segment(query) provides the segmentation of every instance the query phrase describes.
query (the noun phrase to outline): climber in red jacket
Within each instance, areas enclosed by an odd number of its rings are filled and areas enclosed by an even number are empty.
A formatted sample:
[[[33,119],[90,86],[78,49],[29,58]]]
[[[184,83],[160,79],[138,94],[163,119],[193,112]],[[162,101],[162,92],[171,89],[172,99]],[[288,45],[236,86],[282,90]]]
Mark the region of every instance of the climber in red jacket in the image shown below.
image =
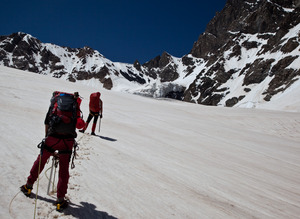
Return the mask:
[[[98,118],[99,115],[101,119],[102,118],[103,112],[103,103],[101,99],[100,98],[100,92],[95,92],[97,93],[93,93],[90,95],[89,110],[90,112],[87,120],[86,123],[85,127],[81,130],[78,130],[83,133],[84,133],[88,126],[90,121],[94,118],[93,122],[91,135],[95,135],[95,131],[96,125]]]

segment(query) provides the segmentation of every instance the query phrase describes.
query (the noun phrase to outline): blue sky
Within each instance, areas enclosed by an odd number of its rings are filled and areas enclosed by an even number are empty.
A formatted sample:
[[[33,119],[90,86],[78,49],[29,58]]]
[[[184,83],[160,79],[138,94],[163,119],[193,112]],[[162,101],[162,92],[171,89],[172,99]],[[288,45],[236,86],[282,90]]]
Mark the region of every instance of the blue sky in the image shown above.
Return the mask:
[[[176,57],[181,57],[190,52],[193,44],[204,31],[208,23],[215,15],[217,11],[221,11],[226,4],[226,0],[211,0],[207,1],[193,0],[153,0],[149,1],[127,0],[87,0],[83,1],[73,0],[33,0],[27,1],[13,0],[2,0],[0,10],[0,35],[9,35],[12,33],[21,31],[30,34],[45,43],[52,43],[61,46],[67,46],[73,48],[80,48],[88,46],[98,51],[107,58],[115,62],[133,63],[137,59],[142,64],[159,55],[165,51]]]

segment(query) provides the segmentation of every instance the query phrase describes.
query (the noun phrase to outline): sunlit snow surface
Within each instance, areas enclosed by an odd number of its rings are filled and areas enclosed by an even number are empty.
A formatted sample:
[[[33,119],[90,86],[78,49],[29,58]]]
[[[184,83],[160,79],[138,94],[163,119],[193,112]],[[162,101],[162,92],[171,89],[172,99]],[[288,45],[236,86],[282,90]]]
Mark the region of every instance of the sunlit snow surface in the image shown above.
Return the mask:
[[[88,113],[89,94],[99,90],[105,107],[100,132],[98,137],[78,133],[79,157],[75,162],[76,168],[69,171],[71,175],[67,195],[71,201],[70,207],[62,215],[54,210],[55,195],[47,196],[50,161],[41,174],[38,194],[36,218],[217,218],[300,218],[300,142],[299,85],[295,86],[269,103],[259,105],[272,110],[237,108],[211,107],[165,99],[155,99],[114,91],[109,91],[78,83],[72,83],[47,76],[30,73],[0,66],[0,134],[0,144],[1,148],[0,159],[1,173],[0,183],[2,190],[0,206],[0,218],[34,218],[34,198],[30,199],[19,193],[19,187],[24,184],[39,150],[36,146],[44,137],[44,117],[47,111],[51,95],[54,90],[70,92],[78,91],[83,98],[81,107],[86,120]],[[33,192],[37,193],[35,184]]]

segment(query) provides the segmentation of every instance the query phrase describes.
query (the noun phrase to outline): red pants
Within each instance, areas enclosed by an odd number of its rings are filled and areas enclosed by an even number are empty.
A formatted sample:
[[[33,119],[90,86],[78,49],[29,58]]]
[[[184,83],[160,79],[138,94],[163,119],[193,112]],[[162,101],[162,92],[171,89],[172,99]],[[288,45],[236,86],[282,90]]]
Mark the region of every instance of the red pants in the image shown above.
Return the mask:
[[[92,132],[95,132],[96,126],[97,121],[99,116],[99,112],[94,112],[90,111],[89,115],[86,122],[85,128],[82,130],[86,130],[88,126],[90,121],[94,118],[92,128]]]
[[[59,177],[57,187],[57,198],[64,198],[67,192],[69,177],[69,165],[71,154],[67,154],[63,153],[64,154],[59,154]],[[56,138],[51,136],[49,136],[45,139],[45,143],[49,148],[50,146],[53,150],[64,151],[72,151],[74,140],[73,138],[63,139]],[[39,163],[40,159],[40,155],[39,155],[33,165],[28,178],[27,179],[27,185],[33,185],[36,180],[37,180],[38,176]],[[53,153],[50,152],[45,149],[44,148],[41,158],[40,173],[41,173],[48,159]]]

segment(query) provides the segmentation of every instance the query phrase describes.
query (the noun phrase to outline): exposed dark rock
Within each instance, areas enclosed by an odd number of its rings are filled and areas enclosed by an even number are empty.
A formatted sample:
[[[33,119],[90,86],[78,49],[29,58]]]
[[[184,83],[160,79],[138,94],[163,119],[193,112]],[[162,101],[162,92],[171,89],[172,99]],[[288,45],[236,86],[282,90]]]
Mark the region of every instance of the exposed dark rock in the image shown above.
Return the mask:
[[[155,58],[143,64],[143,66],[149,69],[157,68],[159,67],[159,63],[161,58],[160,56],[156,56]]]
[[[51,62],[55,64],[55,63],[60,62],[60,58],[54,55],[51,51],[44,49],[41,52],[41,60],[44,65],[50,64]]]
[[[243,86],[245,85],[246,86],[251,84],[258,83],[262,82],[270,73],[271,64],[276,60],[272,59],[266,60],[258,59],[252,64],[248,70],[246,70]]]
[[[168,53],[164,52],[161,57],[159,61],[159,68],[163,68],[167,66],[171,61],[172,58],[171,57]]]
[[[107,78],[102,81],[103,85],[103,87],[109,90],[112,89],[113,85],[111,78]]]
[[[126,72],[125,72],[121,70],[120,72],[123,76],[124,77],[128,80],[131,81],[135,81],[141,84],[145,84],[146,82],[144,78],[143,80],[143,78],[139,76],[134,74],[134,73],[129,70]]]
[[[297,76],[300,76],[300,70],[288,69],[281,69],[281,70],[277,72],[273,79],[270,81],[269,86],[266,92],[262,93],[264,94],[268,94],[272,96],[276,94],[285,90],[286,89],[297,80],[298,80]]]
[[[222,84],[227,82],[227,80],[229,80],[232,74],[236,72],[235,71],[234,69],[229,70],[231,71],[225,72],[225,70],[223,66],[220,66],[217,71],[214,72],[217,72],[216,76],[213,78],[220,84]]]
[[[238,44],[234,46],[232,50],[234,51],[229,55],[229,59],[233,57],[240,57],[241,55],[241,46]]]
[[[200,35],[199,39],[195,42],[193,47],[190,53],[195,57],[201,58],[205,58],[209,53],[213,53],[217,51],[220,47],[222,43],[219,43],[219,42],[216,36],[210,33],[205,33]]]
[[[246,92],[250,92],[252,90],[249,88],[244,88],[245,93]]]
[[[137,70],[142,71],[141,66],[141,65],[137,59],[134,63],[134,66]]]
[[[69,81],[72,82],[76,82],[76,79],[71,75],[69,75],[68,78]]]
[[[231,107],[234,106],[237,102],[238,104],[238,100],[239,101],[237,97],[232,97],[234,98],[228,99],[225,103],[225,104],[227,107]]]
[[[82,58],[86,58],[88,56],[92,56],[94,53],[95,52],[92,48],[88,47],[84,47],[84,48],[78,50],[78,53],[76,55],[77,57]]]
[[[243,42],[242,46],[249,50],[250,49],[257,48],[258,47],[258,43],[254,41],[249,42],[251,41],[246,41],[244,42]]]
[[[272,97],[273,96],[269,94],[265,96],[264,100],[266,101],[270,101]]]
[[[288,56],[278,61],[277,64],[276,64],[272,67],[270,76],[272,76],[276,74],[281,71],[281,70],[286,68],[297,58],[299,57],[297,56]]]
[[[298,42],[296,37],[293,38],[289,39],[289,40],[281,49],[282,52],[285,53],[289,53],[296,49],[299,45],[299,40]]]
[[[192,58],[187,56],[183,56],[182,59],[183,64],[187,66],[191,66],[195,64]]]
[[[108,68],[105,66],[103,66],[100,70],[99,72],[94,73],[94,77],[93,75],[94,78],[98,78],[103,84],[106,79],[106,76],[109,76],[110,73]]]
[[[225,102],[225,106],[227,107],[231,107],[235,105],[246,96],[244,95],[238,97],[234,97],[230,99],[229,99]]]
[[[58,72],[53,73],[53,77],[57,78],[61,78],[63,75],[68,74],[66,72],[62,71]]]
[[[183,98],[184,92],[182,91],[172,91],[168,93],[167,93],[165,97],[168,98],[179,100],[182,100]]]
[[[162,82],[168,82],[173,81],[177,79],[179,75],[177,72],[177,70],[176,66],[170,65],[166,67],[165,67],[160,74],[159,73]]]
[[[206,97],[208,98],[206,98],[200,102],[197,102],[202,104],[204,105],[207,105],[216,106],[220,101],[223,97],[223,95],[221,94],[213,94],[208,96]]]

